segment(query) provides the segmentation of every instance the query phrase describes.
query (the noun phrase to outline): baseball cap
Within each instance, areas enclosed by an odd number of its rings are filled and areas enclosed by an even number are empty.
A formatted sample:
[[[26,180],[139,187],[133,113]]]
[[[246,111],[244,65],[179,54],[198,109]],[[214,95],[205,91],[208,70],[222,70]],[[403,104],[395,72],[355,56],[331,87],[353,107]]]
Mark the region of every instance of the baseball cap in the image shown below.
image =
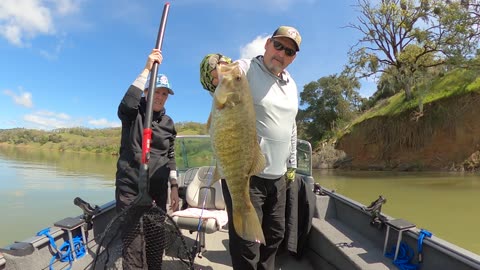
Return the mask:
[[[200,81],[204,89],[208,90],[208,91],[213,93],[215,90],[216,86],[214,86],[212,82],[213,80],[211,73],[214,69],[216,69],[218,63],[224,62],[228,64],[232,62],[232,59],[228,57],[218,53],[213,53],[215,54],[209,54],[205,56],[200,64]]]
[[[155,88],[167,88],[169,93],[169,94],[174,95],[174,93],[172,89],[171,90],[171,85],[166,75],[164,74],[158,74],[156,78],[156,81]],[[145,90],[148,90],[150,82],[150,75],[145,85]]]
[[[294,41],[295,44],[297,48],[295,49],[298,51],[300,50],[300,46],[302,38],[301,37],[298,31],[298,30],[293,27],[289,26],[280,26],[280,27],[276,29],[272,36],[272,38],[279,37],[285,37],[289,38]]]

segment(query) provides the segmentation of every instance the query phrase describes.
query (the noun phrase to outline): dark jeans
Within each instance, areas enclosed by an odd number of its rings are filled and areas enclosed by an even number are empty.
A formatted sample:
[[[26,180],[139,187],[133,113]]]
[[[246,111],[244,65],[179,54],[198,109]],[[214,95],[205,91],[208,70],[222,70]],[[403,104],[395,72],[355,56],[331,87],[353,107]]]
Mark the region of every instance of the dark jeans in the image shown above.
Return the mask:
[[[250,199],[256,211],[262,226],[266,242],[266,245],[261,244],[244,240],[238,236],[234,229],[232,211],[232,201],[226,181],[222,181],[222,189],[226,205],[229,221],[228,225],[229,233],[229,247],[233,269],[238,270],[273,270],[275,265],[275,257],[278,249],[284,237],[285,229],[286,186],[285,180],[283,176],[277,179],[264,179],[253,175],[250,180]]]

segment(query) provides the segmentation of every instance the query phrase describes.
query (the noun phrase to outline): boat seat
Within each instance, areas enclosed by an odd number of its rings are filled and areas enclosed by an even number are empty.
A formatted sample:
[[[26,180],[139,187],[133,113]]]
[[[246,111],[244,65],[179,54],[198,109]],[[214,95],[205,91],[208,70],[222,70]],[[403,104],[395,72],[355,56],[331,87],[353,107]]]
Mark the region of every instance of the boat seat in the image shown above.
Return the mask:
[[[223,230],[228,221],[228,217],[225,209],[225,205],[220,180],[213,182],[214,166],[205,166],[203,167],[189,169],[185,173],[184,183],[188,185],[186,189],[185,200],[187,204],[187,208],[183,210],[177,211],[172,213],[172,218],[179,228],[187,230],[192,233],[196,231],[199,235],[199,244],[197,247],[197,253],[202,254],[206,251],[205,234],[212,233]]]

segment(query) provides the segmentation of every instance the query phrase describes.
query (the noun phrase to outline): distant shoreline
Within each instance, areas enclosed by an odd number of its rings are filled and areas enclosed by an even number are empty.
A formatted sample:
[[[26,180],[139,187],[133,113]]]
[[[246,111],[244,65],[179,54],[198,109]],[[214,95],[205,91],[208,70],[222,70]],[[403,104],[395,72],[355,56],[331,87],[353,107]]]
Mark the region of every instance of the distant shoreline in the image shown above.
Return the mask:
[[[13,144],[4,142],[0,142],[0,147],[18,148],[28,150],[35,150],[50,151],[54,150],[58,152],[78,153],[87,154],[105,155],[114,156],[118,156],[118,153],[113,153],[99,152],[83,150],[65,149],[59,147],[55,147],[51,148],[42,146],[43,145],[22,144]]]

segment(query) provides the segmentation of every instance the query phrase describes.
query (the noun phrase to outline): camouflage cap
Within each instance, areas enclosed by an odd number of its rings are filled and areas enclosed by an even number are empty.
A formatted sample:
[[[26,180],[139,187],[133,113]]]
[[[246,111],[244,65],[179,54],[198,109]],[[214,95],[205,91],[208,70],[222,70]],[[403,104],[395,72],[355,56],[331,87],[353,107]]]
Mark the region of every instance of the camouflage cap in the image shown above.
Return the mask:
[[[272,36],[272,38],[277,37],[285,37],[289,38],[294,41],[294,42],[296,46],[296,50],[298,51],[300,50],[300,46],[302,39],[299,33],[294,27],[288,26],[281,26],[277,29],[276,29]]]
[[[218,54],[209,54],[205,56],[200,64],[200,81],[204,89],[210,91],[210,92],[214,92],[216,87],[212,84],[213,78],[210,71],[214,70],[219,62],[231,63],[232,61],[230,58],[223,55],[216,53]]]

